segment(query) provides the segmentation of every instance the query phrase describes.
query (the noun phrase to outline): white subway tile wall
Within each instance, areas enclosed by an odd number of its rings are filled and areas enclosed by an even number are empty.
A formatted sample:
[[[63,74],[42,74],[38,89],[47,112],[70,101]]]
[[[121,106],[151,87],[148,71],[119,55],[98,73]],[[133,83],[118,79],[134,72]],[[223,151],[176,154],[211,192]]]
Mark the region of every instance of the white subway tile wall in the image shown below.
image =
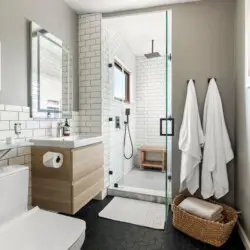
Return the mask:
[[[33,137],[54,136],[56,135],[56,125],[59,120],[64,122],[64,119],[58,119],[54,120],[44,119],[39,120],[37,119],[33,120],[30,116],[30,111],[29,107],[17,106],[8,105],[0,104],[0,141],[5,140],[6,136],[11,136],[19,140],[23,141],[29,139]],[[80,134],[80,119],[79,112],[73,111],[72,114],[72,119],[68,119],[71,127],[72,134]],[[14,132],[14,123],[21,123],[22,133],[17,137]]]
[[[17,120],[19,120],[19,115],[18,113],[20,112],[6,111],[1,111],[0,113],[0,117],[1,121]]]
[[[53,120],[49,120],[45,119],[41,120],[33,120],[30,116],[30,108],[22,106],[16,106],[0,104],[0,143],[5,140],[9,136],[14,137],[18,141],[26,141],[34,137],[55,136],[56,134],[56,125],[59,120],[63,122],[63,119]],[[1,157],[6,151],[0,151],[0,163],[0,167],[15,164],[25,165],[29,167],[31,172],[31,148],[29,147],[23,147],[21,148],[13,149],[8,152],[4,157]],[[73,111],[72,113],[72,117],[69,121],[71,128],[72,135],[79,134],[80,130],[80,121],[79,112]],[[16,137],[14,130],[14,123],[21,123],[22,131],[20,135]],[[29,191],[29,204],[31,204],[31,185]],[[30,174],[30,186],[31,184],[31,173]]]
[[[81,124],[80,132],[86,134],[93,136],[100,135],[102,134],[102,93],[101,70],[101,18],[102,20],[101,14],[87,14],[83,15],[79,15],[78,23],[79,43],[79,105]]]
[[[136,115],[137,113],[136,132],[136,147],[138,148],[144,145],[151,146],[159,146],[166,147],[166,136],[160,136],[160,118],[166,118],[166,57],[164,56],[156,58],[148,59],[143,56],[136,58],[137,80],[136,89],[137,97],[136,95],[137,102]],[[136,165],[139,165],[139,155],[137,152],[136,159]],[[151,159],[159,159],[157,155],[156,158],[152,154]]]
[[[10,126],[10,125],[9,121],[0,121],[0,130],[9,130]]]

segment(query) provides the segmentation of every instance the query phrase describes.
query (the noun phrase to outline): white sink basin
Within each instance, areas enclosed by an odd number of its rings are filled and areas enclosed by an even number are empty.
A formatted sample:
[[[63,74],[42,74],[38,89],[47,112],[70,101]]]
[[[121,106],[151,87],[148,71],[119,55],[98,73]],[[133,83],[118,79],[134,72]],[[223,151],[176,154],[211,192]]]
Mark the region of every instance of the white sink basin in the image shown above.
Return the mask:
[[[88,136],[80,135],[79,136],[75,136],[55,137],[40,138],[34,139],[29,140],[34,143],[35,146],[45,146],[52,147],[71,148],[75,148],[89,145],[101,142],[103,141],[103,136],[92,137]]]

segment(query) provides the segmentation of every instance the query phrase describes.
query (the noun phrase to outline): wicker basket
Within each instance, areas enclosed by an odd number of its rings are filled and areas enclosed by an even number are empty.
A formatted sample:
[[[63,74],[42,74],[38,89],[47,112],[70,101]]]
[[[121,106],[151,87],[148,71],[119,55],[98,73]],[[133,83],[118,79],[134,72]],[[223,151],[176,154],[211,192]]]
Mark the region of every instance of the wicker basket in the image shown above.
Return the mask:
[[[178,205],[187,197],[181,194],[174,199],[172,207],[173,213],[173,226],[177,229],[190,236],[196,239],[214,246],[219,247],[223,245],[228,240],[237,221],[238,216],[235,210],[227,205],[221,204],[224,209],[222,213],[224,217],[224,223],[215,222],[203,219],[193,215],[189,213],[178,207]],[[210,201],[217,204],[220,204],[216,202]]]

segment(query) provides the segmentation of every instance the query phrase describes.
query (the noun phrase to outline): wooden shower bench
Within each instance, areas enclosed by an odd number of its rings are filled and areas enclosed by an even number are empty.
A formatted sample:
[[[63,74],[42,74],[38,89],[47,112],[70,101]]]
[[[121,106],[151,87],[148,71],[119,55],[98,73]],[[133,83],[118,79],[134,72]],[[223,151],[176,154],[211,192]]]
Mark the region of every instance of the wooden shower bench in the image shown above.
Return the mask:
[[[166,163],[166,149],[163,147],[162,147],[144,146],[139,149],[140,151],[140,169],[147,167],[154,168],[158,168],[162,169],[163,173],[165,171]],[[147,153],[160,153],[161,155],[161,161],[153,161],[147,160]]]

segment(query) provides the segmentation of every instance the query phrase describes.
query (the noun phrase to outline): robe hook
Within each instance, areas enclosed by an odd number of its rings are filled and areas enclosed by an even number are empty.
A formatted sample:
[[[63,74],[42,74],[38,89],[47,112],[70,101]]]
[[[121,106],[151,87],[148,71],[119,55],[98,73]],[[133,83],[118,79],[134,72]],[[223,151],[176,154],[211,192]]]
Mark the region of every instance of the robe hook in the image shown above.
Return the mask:
[[[189,81],[188,79],[186,83],[188,84],[190,80],[192,80],[194,83],[195,85],[195,80],[194,79],[189,79]]]
[[[212,78],[208,78],[208,85],[212,79],[214,79],[216,83],[217,81],[218,80],[214,77],[210,77]]]

